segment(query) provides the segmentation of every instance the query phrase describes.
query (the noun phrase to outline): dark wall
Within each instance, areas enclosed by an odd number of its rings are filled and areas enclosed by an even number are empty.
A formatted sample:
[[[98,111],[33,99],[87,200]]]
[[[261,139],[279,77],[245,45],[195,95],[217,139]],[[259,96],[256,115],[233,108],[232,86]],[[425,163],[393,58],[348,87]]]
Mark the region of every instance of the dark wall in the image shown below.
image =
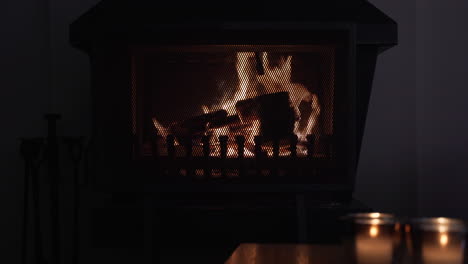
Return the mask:
[[[417,98],[418,175],[419,207],[422,214],[427,215],[439,215],[468,217],[468,102],[468,32],[468,2],[461,0],[444,1],[430,0],[417,0],[418,7],[417,20]]]
[[[60,134],[77,135],[87,135],[89,128],[90,100],[89,91],[89,64],[85,55],[69,46],[68,41],[68,25],[98,0],[78,0],[27,0],[21,1],[7,0],[1,2],[0,15],[0,31],[1,35],[0,48],[0,81],[1,85],[0,108],[0,207],[0,235],[0,260],[6,263],[19,263],[23,192],[23,166],[19,151],[19,137],[23,136],[28,137],[45,135],[46,129],[43,114],[49,112],[58,112],[64,115],[60,128]]]
[[[416,154],[416,77],[415,73],[416,5],[415,1],[399,0],[370,0],[373,4],[396,21],[399,29],[399,45],[384,52],[378,58],[361,154],[356,184],[356,191],[355,196],[376,210],[408,215],[415,214],[417,204],[416,183],[417,177]]]
[[[49,57],[49,44],[47,32],[48,19],[47,12],[47,5],[40,1],[26,0],[21,2],[15,1],[3,1],[0,10],[0,31],[1,35],[0,48],[0,81],[1,85],[0,106],[0,201],[0,231],[2,235],[0,239],[0,253],[2,261],[13,263],[7,260],[19,260],[19,250],[22,191],[22,165],[18,149],[20,136],[34,136],[40,134],[44,128],[41,115],[48,110],[50,89],[48,84],[49,72],[48,65]]]
[[[378,7],[397,21],[399,25],[399,45],[380,56],[377,67],[357,181],[356,196],[377,209],[410,215],[468,217],[466,188],[468,184],[468,105],[466,101],[468,93],[466,77],[468,73],[468,36],[465,32],[468,25],[468,2],[460,0],[448,1],[428,0],[402,1],[370,0]]]
[[[95,0],[49,0],[50,4],[50,19],[52,54],[51,60],[52,74],[52,91],[51,98],[53,110],[63,115],[61,123],[64,134],[73,135],[87,135],[90,129],[91,109],[90,84],[90,69],[88,57],[82,52],[71,47],[68,40],[69,36],[68,29],[70,24],[76,19],[99,1]]]

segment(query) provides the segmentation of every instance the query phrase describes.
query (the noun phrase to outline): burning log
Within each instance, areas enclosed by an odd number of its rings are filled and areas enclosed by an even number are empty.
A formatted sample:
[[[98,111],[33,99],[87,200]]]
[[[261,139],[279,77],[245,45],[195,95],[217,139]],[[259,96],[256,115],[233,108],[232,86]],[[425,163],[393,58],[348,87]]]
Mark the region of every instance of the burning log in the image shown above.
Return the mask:
[[[188,119],[178,122],[173,123],[169,127],[169,131],[179,139],[187,138],[191,138],[195,135],[203,135],[211,124],[222,124],[226,122],[227,118],[227,111],[223,110],[213,112],[209,113],[198,116],[192,117]]]
[[[242,123],[252,123],[256,120],[260,121],[259,133],[258,134],[269,140],[274,139],[279,139],[288,137],[293,134],[294,124],[296,119],[294,110],[291,106],[288,92],[280,92],[263,95],[250,99],[239,101],[236,104],[236,110]]]
[[[210,122],[208,128],[211,129],[219,128],[228,126],[229,127],[235,129],[238,127],[242,127],[243,125],[241,121],[240,120],[238,115],[234,115],[230,116],[227,116],[226,118],[214,120],[215,121]]]
[[[254,136],[261,136],[264,140],[266,151],[271,152],[277,156],[286,149],[289,148],[289,143],[283,139],[288,139],[293,134],[295,119],[295,112],[291,105],[288,92],[281,92],[277,93],[263,95],[250,99],[238,101],[235,106],[237,114],[229,116],[226,110],[221,110],[193,117],[173,123],[167,128],[162,127],[154,118],[155,127],[169,135],[173,135],[177,139],[177,143],[186,148],[186,152],[191,152],[193,141],[202,140],[204,156],[208,156],[211,151],[209,145],[214,143],[209,138],[215,136],[217,140],[219,136],[224,136],[243,135],[245,140],[243,143],[245,149],[251,153],[255,152],[255,145],[253,141]],[[233,149],[231,145],[236,145],[236,140],[223,142],[219,141],[219,143],[225,143],[219,153],[226,152],[227,148]]]

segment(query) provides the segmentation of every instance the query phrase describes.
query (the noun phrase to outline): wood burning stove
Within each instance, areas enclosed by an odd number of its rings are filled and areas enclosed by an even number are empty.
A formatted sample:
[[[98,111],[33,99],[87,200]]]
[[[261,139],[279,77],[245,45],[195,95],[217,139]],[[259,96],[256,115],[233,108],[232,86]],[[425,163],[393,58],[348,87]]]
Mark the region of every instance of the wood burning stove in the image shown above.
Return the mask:
[[[101,183],[139,181],[161,184],[186,184],[198,189],[209,190],[209,185],[236,183],[235,187],[242,191],[242,184],[259,184],[287,190],[334,189],[349,196],[353,189],[357,160],[377,54],[396,43],[396,27],[394,22],[365,1],[340,1],[308,7],[307,11],[297,7],[305,4],[297,1],[280,13],[274,13],[276,3],[249,4],[249,9],[217,10],[215,3],[208,2],[182,8],[168,4],[159,6],[142,1],[115,4],[104,1],[71,25],[71,40],[73,45],[88,52],[92,62],[94,109],[94,136],[96,147],[96,159],[100,165],[97,181]]]
[[[348,113],[336,107],[346,96],[346,88],[335,89],[335,72],[343,60],[335,59],[335,55],[344,56],[343,46],[335,42],[331,44],[309,45],[229,45],[132,47],[132,95],[131,99],[132,111],[131,124],[135,140],[134,145],[133,159],[153,165],[151,173],[159,183],[183,182],[197,184],[223,183],[258,184],[268,185],[273,183],[294,184],[325,184],[348,185],[348,172],[337,170],[346,168],[348,164],[338,165],[338,158],[348,151],[344,141],[334,140],[350,136],[335,131],[338,127],[346,125],[345,121],[350,119]]]
[[[74,22],[70,28],[71,44],[89,54],[92,68],[94,166],[95,184],[112,192],[118,189],[138,191],[145,190],[196,204],[227,205],[225,196],[242,204],[274,199],[285,202],[289,194],[296,205],[297,195],[304,195],[311,201],[345,202],[351,200],[358,158],[377,55],[397,42],[397,24],[365,0],[318,1],[311,4],[306,1],[278,1],[252,2],[240,0],[222,7],[212,0],[181,5],[149,1],[103,1]]]

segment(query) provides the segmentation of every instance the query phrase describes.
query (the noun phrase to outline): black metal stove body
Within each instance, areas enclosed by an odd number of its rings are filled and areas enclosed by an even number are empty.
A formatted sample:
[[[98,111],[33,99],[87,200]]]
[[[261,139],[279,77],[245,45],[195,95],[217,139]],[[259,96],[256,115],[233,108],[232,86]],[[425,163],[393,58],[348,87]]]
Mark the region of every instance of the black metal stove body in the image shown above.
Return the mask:
[[[319,234],[327,236],[321,228],[313,227],[314,223],[330,223],[330,219],[351,210],[347,205],[351,200],[377,55],[397,43],[397,26],[395,22],[365,0],[305,1],[270,1],[254,2],[241,0],[222,5],[213,1],[195,1],[183,5],[142,1],[103,1],[74,22],[70,28],[71,44],[89,54],[92,71],[94,166],[94,186],[113,194],[105,208],[117,208],[118,213],[96,212],[95,219],[111,219],[113,214],[125,223],[136,224],[128,215],[155,216],[151,208],[162,208],[157,221],[158,233],[144,235],[151,241],[156,235],[165,241],[176,243],[181,235],[190,243],[197,243],[197,237],[204,236],[215,244],[225,239],[229,245],[244,241],[287,242],[304,241]],[[242,61],[250,63],[256,77],[275,73],[269,63],[258,63],[263,58],[277,57],[280,53],[280,65],[292,57],[291,83],[299,83],[307,88],[313,75],[322,88],[308,91],[319,98],[321,110],[318,125],[301,136],[271,137],[265,129],[258,137],[249,138],[250,134],[225,134],[215,132],[197,134],[188,141],[170,124],[203,115],[201,104],[210,92],[209,88],[212,77],[206,69],[221,72],[229,68],[236,88],[242,87],[243,76],[240,72]],[[237,102],[234,110],[208,107],[208,113],[225,109],[228,117],[236,114],[242,118],[242,109]],[[295,71],[300,61],[304,65],[320,65],[317,71]],[[312,215],[322,215],[310,225],[304,220]],[[139,236],[129,231],[124,237],[127,242]],[[215,78],[217,83],[230,80],[227,74],[222,78]],[[182,109],[180,115],[168,115],[175,109]],[[182,103],[172,97],[182,92]],[[198,97],[193,91],[199,89],[205,94]],[[164,116],[175,117],[164,124]],[[191,75],[193,71],[201,72],[197,78]],[[111,222],[102,220],[101,228]],[[106,236],[106,231],[102,231],[99,240]],[[213,124],[208,124],[202,121],[203,129]],[[122,208],[128,208],[128,213],[122,213]],[[175,71],[185,74],[172,76]],[[137,210],[143,203],[145,210]],[[289,90],[290,99],[295,94]],[[175,223],[174,228],[164,229]],[[248,96],[242,100],[258,97]]]
[[[275,1],[256,3],[238,1],[229,6],[223,6],[209,1],[178,6],[169,4],[156,4],[149,1],[103,1],[71,25],[71,41],[74,46],[87,52],[90,56],[92,69],[94,112],[94,134],[97,183],[106,185],[110,183],[142,183],[164,191],[186,190],[207,192],[255,190],[297,192],[335,191],[349,198],[353,190],[356,169],[377,55],[397,43],[397,24],[366,1],[351,1],[330,1],[309,4],[304,1],[293,1],[287,4]],[[178,158],[176,153],[171,156],[172,142],[165,137],[151,137],[148,127],[152,125],[146,112],[149,97],[157,101],[154,105],[166,104],[168,108],[183,108],[185,104],[177,105],[177,99],[162,96],[161,90],[174,90],[170,85],[152,87],[153,98],[146,91],[150,88],[140,83],[151,82],[139,76],[149,72],[142,66],[149,61],[157,61],[164,52],[178,54],[218,50],[227,50],[224,54],[258,54],[270,52],[298,52],[314,48],[332,50],[333,75],[326,76],[332,83],[332,96],[328,95],[327,110],[322,101],[322,114],[328,110],[328,131],[311,132],[303,137],[310,136],[303,143],[304,157],[295,157],[291,150],[286,156],[273,153],[263,159],[259,154],[252,158],[233,158],[219,150],[217,155],[207,154],[201,138],[197,143],[183,144],[176,138],[173,144],[181,146],[185,152]],[[179,88],[191,90],[203,89],[203,84]],[[166,155],[159,155],[155,141],[166,150]],[[197,157],[191,152],[198,147],[201,154]],[[233,172],[235,177],[228,177],[227,169]],[[270,141],[267,145],[274,149],[275,142]],[[237,177],[246,171],[249,177]],[[233,148],[237,151],[239,147],[236,140]],[[187,78],[183,74],[172,78]],[[310,154],[311,144],[316,153]],[[261,177],[261,172],[272,177]],[[228,141],[235,141],[232,134]],[[252,153],[257,154],[252,146]],[[286,144],[293,145],[290,140]]]

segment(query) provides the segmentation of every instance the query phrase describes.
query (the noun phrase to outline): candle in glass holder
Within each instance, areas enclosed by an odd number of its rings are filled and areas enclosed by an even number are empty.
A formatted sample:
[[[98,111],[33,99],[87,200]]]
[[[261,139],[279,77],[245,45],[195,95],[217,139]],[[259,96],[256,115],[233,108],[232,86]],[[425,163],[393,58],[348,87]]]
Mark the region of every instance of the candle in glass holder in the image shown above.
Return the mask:
[[[428,218],[424,219],[420,219],[415,227],[421,236],[421,256],[423,264],[462,264],[464,256],[465,225],[462,221],[454,219],[442,218]]]
[[[353,223],[355,227],[355,236],[354,241],[356,262],[359,264],[390,264],[392,263],[394,248],[395,219],[392,215],[377,213],[367,213],[365,214],[355,214],[351,215]]]

